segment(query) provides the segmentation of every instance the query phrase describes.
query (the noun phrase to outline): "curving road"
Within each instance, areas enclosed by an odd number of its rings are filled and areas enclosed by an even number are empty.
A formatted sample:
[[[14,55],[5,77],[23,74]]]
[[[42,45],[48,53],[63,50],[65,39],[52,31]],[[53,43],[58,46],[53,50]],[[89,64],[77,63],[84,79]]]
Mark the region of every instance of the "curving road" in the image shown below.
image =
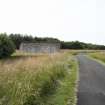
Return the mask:
[[[105,66],[104,66],[101,64],[81,54],[82,55],[78,55],[77,58],[79,62],[80,70],[79,72],[80,78],[78,90],[78,104],[76,105],[105,105]]]

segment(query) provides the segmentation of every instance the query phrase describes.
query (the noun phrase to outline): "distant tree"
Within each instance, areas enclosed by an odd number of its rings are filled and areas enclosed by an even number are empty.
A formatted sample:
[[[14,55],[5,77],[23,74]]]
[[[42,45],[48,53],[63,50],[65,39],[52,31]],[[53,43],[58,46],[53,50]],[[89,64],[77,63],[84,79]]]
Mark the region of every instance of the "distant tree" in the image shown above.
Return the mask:
[[[75,42],[71,41],[73,42],[61,42],[61,48],[66,49],[84,49],[86,46],[86,44],[78,41],[73,41]]]
[[[15,51],[15,47],[14,44],[10,38],[4,33],[5,34],[0,34],[0,58],[8,57],[9,56]]]
[[[24,36],[23,37],[23,42],[34,42],[34,38],[30,35],[31,36],[26,35]]]
[[[23,36],[20,34],[10,34],[9,36],[14,43],[16,47],[16,49],[19,49],[20,45],[23,41]]]
[[[61,42],[61,48],[64,49],[82,49],[95,50],[105,50],[105,46],[103,45],[99,45],[88,43],[90,44],[86,43],[85,43],[77,41],[66,42],[62,41],[64,42]]]
[[[76,42],[72,42],[72,44],[71,44],[74,50],[75,49],[84,49],[84,47],[82,43],[78,41],[74,41]]]

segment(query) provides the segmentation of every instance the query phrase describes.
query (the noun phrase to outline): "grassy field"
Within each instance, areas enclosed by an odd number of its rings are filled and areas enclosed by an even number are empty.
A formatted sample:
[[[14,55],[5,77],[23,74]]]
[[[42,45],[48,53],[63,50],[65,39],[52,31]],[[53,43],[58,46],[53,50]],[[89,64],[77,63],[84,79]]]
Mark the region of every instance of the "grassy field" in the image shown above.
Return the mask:
[[[47,55],[49,54],[36,54],[38,55],[32,54],[25,54],[18,52],[15,53],[11,58],[5,59],[0,60],[0,105],[75,105],[76,101],[76,89],[77,75],[77,63],[75,59],[73,58],[72,54],[68,51],[62,51],[59,53],[53,54]]]
[[[100,60],[105,63],[105,51],[101,51],[101,52],[90,53],[89,55],[94,58]]]

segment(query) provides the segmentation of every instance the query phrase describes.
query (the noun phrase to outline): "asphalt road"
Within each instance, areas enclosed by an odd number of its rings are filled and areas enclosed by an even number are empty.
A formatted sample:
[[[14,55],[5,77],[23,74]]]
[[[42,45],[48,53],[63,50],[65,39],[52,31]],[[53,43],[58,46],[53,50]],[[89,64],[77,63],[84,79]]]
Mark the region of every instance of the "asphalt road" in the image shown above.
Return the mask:
[[[84,57],[81,53],[81,55],[78,55],[77,58],[79,62],[80,69],[79,74],[80,78],[78,90],[78,104],[76,105],[105,105],[105,66],[104,66],[101,64],[85,56]]]

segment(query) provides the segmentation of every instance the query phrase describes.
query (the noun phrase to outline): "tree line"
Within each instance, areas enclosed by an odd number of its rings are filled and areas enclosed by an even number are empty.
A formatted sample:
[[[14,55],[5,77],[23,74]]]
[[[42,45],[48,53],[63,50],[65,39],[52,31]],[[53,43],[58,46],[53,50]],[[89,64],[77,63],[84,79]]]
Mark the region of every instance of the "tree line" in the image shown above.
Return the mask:
[[[76,50],[80,49],[95,50],[105,50],[105,45],[98,45],[89,43],[85,43],[77,41],[69,41],[71,42],[60,41],[59,39],[55,38],[51,38],[47,37],[43,38],[39,37],[34,37],[30,35],[14,34],[7,35],[6,33],[1,33],[0,36],[0,58],[8,56],[12,54],[15,50],[15,49],[19,49],[21,43],[25,42],[26,43],[42,43],[40,42],[49,43],[60,43],[61,45],[61,49],[78,49]]]
[[[64,49],[78,49],[91,50],[105,50],[105,45],[100,45],[88,43],[85,43],[77,41],[66,42],[62,41],[64,42],[61,42],[61,48]]]
[[[59,40],[55,38],[51,38],[47,37],[43,38],[39,37],[34,37],[30,35],[14,34],[11,34],[7,36],[9,36],[9,37],[14,43],[16,47],[16,49],[19,49],[20,45],[20,44],[25,42],[26,43],[36,43],[40,42],[41,44],[41,42],[50,43],[60,43],[60,40]]]
[[[16,34],[10,34],[9,36],[10,38],[14,43],[17,49],[19,49],[20,44],[23,42],[25,42],[29,43],[27,42],[32,43],[42,42],[51,43],[60,43],[61,45],[61,49],[81,49],[96,50],[105,50],[105,46],[103,45],[98,45],[89,43],[85,43],[77,41],[69,41],[71,42],[60,41],[59,39],[53,38],[44,37],[46,38],[36,37],[34,37],[30,35],[26,35]]]

